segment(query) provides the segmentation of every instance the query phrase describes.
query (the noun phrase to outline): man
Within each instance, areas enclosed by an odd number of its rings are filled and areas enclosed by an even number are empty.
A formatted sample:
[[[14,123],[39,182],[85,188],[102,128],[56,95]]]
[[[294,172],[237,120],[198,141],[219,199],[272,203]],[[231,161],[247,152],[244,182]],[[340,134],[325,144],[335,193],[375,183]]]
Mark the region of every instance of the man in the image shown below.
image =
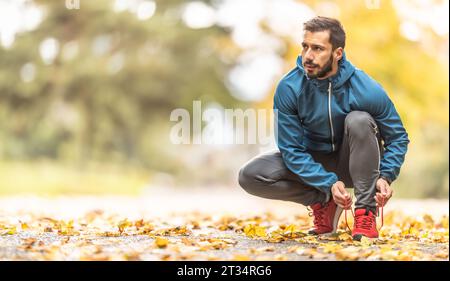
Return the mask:
[[[346,35],[339,21],[324,17],[316,17],[304,23],[304,36],[301,55],[297,60],[297,66],[283,77],[277,87],[274,99],[274,106],[276,121],[278,151],[263,154],[254,158],[241,168],[239,175],[239,183],[248,193],[265,198],[292,201],[311,207],[314,218],[314,227],[309,233],[315,235],[335,232],[343,209],[347,210],[351,208],[353,201],[345,187],[353,187],[355,192],[355,218],[352,233],[353,239],[360,240],[362,236],[373,238],[379,237],[376,222],[377,207],[383,207],[392,195],[391,184],[398,176],[406,154],[409,141],[407,133],[393,104],[381,86],[374,80],[361,70],[353,66],[346,58],[344,51]]]

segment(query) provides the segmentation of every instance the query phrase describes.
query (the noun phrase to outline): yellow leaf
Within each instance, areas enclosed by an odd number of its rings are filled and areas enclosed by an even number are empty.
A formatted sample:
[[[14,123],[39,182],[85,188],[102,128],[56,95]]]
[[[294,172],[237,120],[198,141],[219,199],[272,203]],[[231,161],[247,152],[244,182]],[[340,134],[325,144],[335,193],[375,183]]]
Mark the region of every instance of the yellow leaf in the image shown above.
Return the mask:
[[[247,256],[238,254],[236,256],[235,254],[232,260],[235,261],[248,261],[252,260]]]
[[[267,235],[265,229],[262,227],[257,226],[256,228],[255,226],[255,232],[256,236],[261,237],[266,237]]]
[[[133,226],[132,225],[131,221],[130,223],[125,217],[125,219],[119,222],[118,224],[119,232],[122,233],[125,229],[127,227]]]
[[[14,226],[12,227],[11,227],[7,233],[7,234],[12,235],[16,233],[16,227]]]
[[[266,237],[267,235],[265,228],[261,227],[257,225],[250,224],[244,227],[244,233],[248,236],[252,238],[259,237]]]
[[[3,230],[0,234],[3,235],[14,235],[16,232],[16,227],[14,226],[10,226],[12,227],[7,227],[3,229]]]
[[[185,226],[179,226],[171,230],[176,234],[179,235],[182,235],[187,236],[191,234],[191,231]]]
[[[163,238],[157,237],[155,241],[155,245],[159,248],[163,248],[168,247],[166,246],[170,243],[169,242],[167,239]]]
[[[139,220],[134,222],[134,227],[135,225],[136,229],[138,229],[144,226],[144,222],[143,219]]]
[[[199,222],[195,221],[191,221],[192,227],[194,229],[201,229]]]
[[[216,250],[219,250],[227,248],[228,246],[227,244],[220,242],[212,242],[211,245],[212,248]]]
[[[255,233],[254,225],[248,224],[250,225],[246,225],[244,228],[244,230],[243,230],[246,235],[252,237],[256,234]]]
[[[288,233],[291,232],[289,233],[295,232],[299,230],[297,226],[293,224],[291,224],[284,228],[284,233]]]
[[[24,230],[29,229],[29,227],[27,223],[21,222],[21,229]]]
[[[167,261],[171,260],[172,256],[169,254],[165,254],[161,256],[161,260],[166,261]]]
[[[74,220],[72,219],[70,220],[69,220],[65,226],[67,228],[73,228]]]
[[[342,232],[344,233],[339,234],[338,239],[341,241],[345,241],[349,242],[353,241],[353,240],[352,236],[348,233],[346,232]]]

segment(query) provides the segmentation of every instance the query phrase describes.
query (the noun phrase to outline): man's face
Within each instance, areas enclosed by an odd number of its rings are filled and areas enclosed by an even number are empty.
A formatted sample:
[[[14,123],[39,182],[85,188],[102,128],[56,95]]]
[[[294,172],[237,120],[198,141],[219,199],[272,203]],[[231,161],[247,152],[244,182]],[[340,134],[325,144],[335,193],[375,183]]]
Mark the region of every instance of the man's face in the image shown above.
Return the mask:
[[[303,40],[302,45],[302,63],[305,70],[309,78],[322,78],[332,71],[333,67],[334,60],[332,48],[332,45],[329,41],[329,31],[321,31],[315,32],[305,31]]]

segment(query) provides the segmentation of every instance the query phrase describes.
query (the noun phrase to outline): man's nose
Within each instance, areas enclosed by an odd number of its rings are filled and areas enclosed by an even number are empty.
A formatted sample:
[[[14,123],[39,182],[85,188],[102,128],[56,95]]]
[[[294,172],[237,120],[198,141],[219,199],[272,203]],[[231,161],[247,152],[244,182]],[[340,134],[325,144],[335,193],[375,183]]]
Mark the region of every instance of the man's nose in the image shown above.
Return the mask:
[[[306,50],[304,55],[306,60],[311,61],[315,60],[314,59],[314,57],[311,51],[310,50],[309,48],[308,50]]]

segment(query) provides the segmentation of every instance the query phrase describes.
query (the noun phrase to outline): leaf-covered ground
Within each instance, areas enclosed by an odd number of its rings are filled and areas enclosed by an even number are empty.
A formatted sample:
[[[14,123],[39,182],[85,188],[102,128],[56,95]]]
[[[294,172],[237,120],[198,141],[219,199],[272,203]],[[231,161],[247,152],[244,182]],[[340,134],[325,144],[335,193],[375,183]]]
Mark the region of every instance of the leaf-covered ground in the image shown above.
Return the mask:
[[[169,196],[152,196],[147,199],[90,197],[45,199],[35,198],[0,198],[0,260],[448,260],[449,232],[448,201],[437,204],[393,200],[385,210],[384,223],[378,239],[364,239],[360,242],[353,241],[347,231],[344,214],[341,218],[339,234],[332,236],[317,237],[305,235],[313,222],[304,207],[255,199],[231,202],[225,196],[215,202],[209,194],[202,198],[184,195],[187,207],[179,209],[183,196],[179,200]],[[348,223],[351,227],[353,223],[352,216],[348,213]],[[208,197],[211,210],[206,209]],[[206,208],[193,208],[200,205]],[[222,207],[218,209],[219,201]]]

